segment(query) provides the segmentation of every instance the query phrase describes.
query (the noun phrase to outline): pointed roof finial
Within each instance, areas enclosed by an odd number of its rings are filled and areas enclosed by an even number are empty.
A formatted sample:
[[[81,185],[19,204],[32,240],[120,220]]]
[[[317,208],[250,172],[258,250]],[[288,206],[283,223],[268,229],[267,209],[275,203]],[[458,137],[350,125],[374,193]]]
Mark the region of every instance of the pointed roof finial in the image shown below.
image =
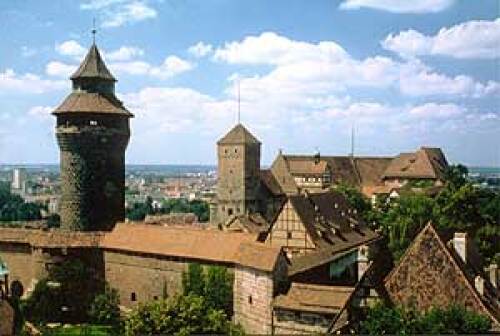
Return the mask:
[[[97,31],[96,26],[96,20],[94,16],[93,21],[93,28],[91,32],[92,33],[93,43],[95,46],[95,39]]]

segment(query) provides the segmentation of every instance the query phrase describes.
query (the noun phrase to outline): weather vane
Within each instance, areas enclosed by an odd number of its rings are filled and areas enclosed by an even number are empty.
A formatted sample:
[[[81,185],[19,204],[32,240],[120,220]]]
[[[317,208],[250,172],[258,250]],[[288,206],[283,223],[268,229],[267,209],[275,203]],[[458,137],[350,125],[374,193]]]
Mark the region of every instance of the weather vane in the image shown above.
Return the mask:
[[[97,19],[93,18],[93,28],[91,32],[93,37],[93,44],[95,44],[95,37],[97,32],[96,27],[96,20]]]

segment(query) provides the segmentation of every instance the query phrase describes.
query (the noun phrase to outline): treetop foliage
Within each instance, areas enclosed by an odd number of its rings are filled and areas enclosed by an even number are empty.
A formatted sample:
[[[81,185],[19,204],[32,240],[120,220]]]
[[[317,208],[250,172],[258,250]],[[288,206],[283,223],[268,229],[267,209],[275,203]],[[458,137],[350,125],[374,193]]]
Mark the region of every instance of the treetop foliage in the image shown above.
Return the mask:
[[[212,308],[203,297],[192,294],[188,295],[178,296],[166,299],[153,301],[142,305],[132,311],[125,322],[125,334],[129,336],[140,335],[180,335],[203,334],[214,334],[243,335],[243,330],[238,326],[233,325],[222,310]]]
[[[488,317],[476,313],[468,310],[460,306],[454,305],[444,308],[439,308],[435,307],[426,312],[421,313],[414,309],[406,309],[399,307],[388,307],[378,303],[368,311],[367,317],[360,325],[360,334],[373,335],[381,335],[385,334],[398,335],[431,335],[454,334],[483,334],[488,333],[491,327],[491,322]]]

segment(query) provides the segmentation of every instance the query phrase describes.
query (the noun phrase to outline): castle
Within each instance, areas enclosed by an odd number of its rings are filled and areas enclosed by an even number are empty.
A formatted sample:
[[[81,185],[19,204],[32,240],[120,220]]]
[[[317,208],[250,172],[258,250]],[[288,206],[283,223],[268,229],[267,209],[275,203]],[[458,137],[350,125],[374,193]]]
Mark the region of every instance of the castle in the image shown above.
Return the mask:
[[[80,259],[94,276],[105,280],[120,294],[120,304],[127,307],[181,292],[182,276],[189,263],[227,266],[234,275],[233,293],[234,321],[241,324],[247,333],[262,334],[322,333],[341,331],[356,318],[356,313],[380,295],[375,289],[379,283],[384,257],[378,259],[381,236],[369,228],[341,194],[327,190],[338,182],[350,182],[368,194],[368,188],[381,189],[385,192],[400,188],[413,179],[430,181],[437,186],[441,185],[446,161],[440,150],[427,148],[393,158],[369,158],[278,155],[270,169],[262,170],[260,164],[261,143],[242,125],[238,124],[217,143],[219,181],[216,199],[211,208],[212,221],[217,228],[166,227],[143,223],[124,223],[124,156],[130,135],[129,120],[133,116],[114,95],[115,80],[101,57],[94,43],[78,70],[71,76],[73,91],[53,113],[57,118],[56,134],[61,153],[62,198],[61,203],[61,229],[43,231],[30,229],[0,228],[0,254],[9,271],[9,280],[24,288],[24,294],[28,295],[38,280],[46,276],[51,266],[65,260]],[[388,282],[405,300],[408,294],[401,289],[401,278],[393,275]],[[483,309],[481,301],[474,297],[474,306]],[[459,290],[471,290],[466,284]]]

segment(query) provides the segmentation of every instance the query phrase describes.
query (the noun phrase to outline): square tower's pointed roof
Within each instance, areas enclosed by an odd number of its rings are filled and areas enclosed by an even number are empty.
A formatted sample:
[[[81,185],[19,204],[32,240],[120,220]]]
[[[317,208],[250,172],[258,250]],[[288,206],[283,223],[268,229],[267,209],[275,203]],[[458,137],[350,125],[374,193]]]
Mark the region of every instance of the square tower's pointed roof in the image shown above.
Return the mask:
[[[71,77],[72,80],[80,78],[98,78],[113,81],[117,81],[106,66],[98,50],[97,45],[93,44],[90,49],[85,58],[75,73]]]
[[[218,145],[225,144],[260,144],[260,141],[254,136],[240,123],[239,123],[234,127],[222,138],[217,142]]]

